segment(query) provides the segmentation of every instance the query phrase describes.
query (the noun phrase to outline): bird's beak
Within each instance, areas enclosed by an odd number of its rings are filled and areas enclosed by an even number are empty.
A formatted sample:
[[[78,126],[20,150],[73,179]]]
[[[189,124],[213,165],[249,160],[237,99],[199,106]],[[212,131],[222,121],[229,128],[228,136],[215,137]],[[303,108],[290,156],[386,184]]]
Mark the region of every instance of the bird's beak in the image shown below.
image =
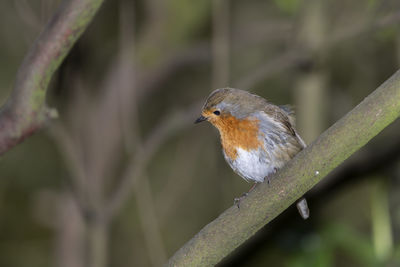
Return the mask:
[[[208,119],[207,118],[201,115],[200,117],[196,119],[194,123],[196,124],[204,121]]]

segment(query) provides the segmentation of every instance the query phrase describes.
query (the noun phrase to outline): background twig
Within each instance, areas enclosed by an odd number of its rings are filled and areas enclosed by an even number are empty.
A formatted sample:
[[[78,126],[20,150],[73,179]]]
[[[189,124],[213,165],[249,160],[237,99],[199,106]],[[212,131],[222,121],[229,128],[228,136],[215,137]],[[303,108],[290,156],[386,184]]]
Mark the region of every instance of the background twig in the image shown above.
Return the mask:
[[[67,54],[73,45],[83,32],[96,13],[103,0],[65,0],[54,15],[29,51],[18,71],[13,91],[11,96],[0,112],[0,154],[2,154],[29,136],[42,126],[49,118],[54,118],[57,114],[55,110],[47,108],[45,102],[46,90],[53,74]]]

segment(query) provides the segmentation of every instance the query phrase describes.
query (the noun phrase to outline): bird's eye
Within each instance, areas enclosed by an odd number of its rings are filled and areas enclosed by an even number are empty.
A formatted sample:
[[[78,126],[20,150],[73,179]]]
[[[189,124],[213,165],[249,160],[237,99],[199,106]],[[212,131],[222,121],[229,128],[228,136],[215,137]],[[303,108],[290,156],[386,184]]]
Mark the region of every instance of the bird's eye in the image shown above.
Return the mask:
[[[220,115],[220,111],[219,110],[215,110],[213,113],[218,116]]]

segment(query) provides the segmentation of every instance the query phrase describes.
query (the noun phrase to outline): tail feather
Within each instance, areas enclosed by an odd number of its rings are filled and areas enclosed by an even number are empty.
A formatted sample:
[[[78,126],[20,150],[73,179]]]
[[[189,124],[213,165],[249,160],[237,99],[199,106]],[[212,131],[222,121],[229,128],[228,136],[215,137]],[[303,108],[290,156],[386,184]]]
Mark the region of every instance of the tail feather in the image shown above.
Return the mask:
[[[305,219],[309,218],[310,213],[306,199],[303,197],[298,201],[296,205],[299,213],[300,213],[301,217],[305,220]]]

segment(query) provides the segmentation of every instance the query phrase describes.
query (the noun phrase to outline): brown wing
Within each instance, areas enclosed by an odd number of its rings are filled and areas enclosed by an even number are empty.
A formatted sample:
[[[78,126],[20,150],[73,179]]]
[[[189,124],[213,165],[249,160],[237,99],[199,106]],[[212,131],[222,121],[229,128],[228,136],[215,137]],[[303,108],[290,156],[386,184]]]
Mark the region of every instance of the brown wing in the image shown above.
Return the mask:
[[[278,120],[282,122],[283,125],[286,129],[288,133],[293,136],[301,148],[301,149],[306,147],[306,145],[295,129],[294,124],[295,120],[294,113],[292,109],[291,108],[289,113],[287,110],[280,107],[276,107],[279,109],[278,114]],[[287,107],[289,106],[284,106]]]

